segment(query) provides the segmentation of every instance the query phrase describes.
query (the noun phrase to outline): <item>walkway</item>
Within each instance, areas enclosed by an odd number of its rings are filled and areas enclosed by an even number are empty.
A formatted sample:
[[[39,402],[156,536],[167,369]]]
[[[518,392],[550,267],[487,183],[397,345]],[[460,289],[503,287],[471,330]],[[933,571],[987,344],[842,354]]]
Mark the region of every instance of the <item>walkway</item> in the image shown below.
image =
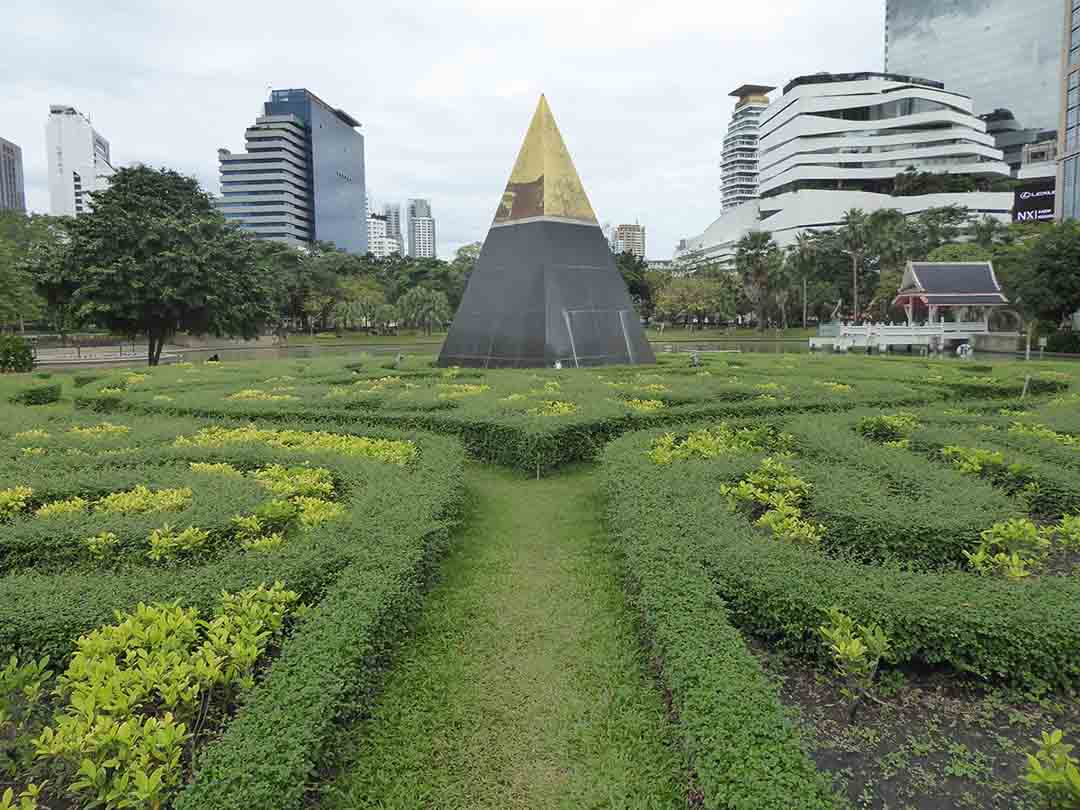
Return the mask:
[[[596,477],[586,467],[536,482],[509,472],[472,465],[467,476],[474,508],[443,568],[443,581],[429,596],[415,637],[405,646],[372,718],[353,729],[352,767],[339,780],[322,806],[327,810],[363,808],[438,809],[523,808],[685,808],[686,780],[679,756],[667,742],[669,730],[660,695],[644,668],[632,619],[624,603],[600,521]]]

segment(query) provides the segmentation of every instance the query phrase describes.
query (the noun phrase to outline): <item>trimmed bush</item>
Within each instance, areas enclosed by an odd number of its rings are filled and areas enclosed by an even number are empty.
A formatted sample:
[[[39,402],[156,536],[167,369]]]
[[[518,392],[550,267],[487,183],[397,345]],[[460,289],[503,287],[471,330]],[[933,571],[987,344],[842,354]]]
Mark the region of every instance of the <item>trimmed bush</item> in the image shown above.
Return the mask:
[[[729,616],[736,626],[792,652],[825,657],[817,629],[827,608],[836,605],[860,623],[879,623],[891,639],[893,662],[912,662],[949,667],[990,680],[1028,687],[1050,686],[1073,688],[1080,684],[1080,580],[1063,576],[1047,576],[1020,584],[959,571],[919,572],[899,564],[865,565],[853,560],[830,557],[819,551],[774,541],[739,514],[732,514],[716,486],[745,467],[746,460],[718,459],[659,466],[645,455],[654,432],[619,439],[604,453],[605,475],[611,496],[610,511],[623,545],[656,547],[657,553],[685,555],[704,567],[728,610],[716,620]]]
[[[35,364],[31,344],[25,339],[16,335],[6,335],[0,334],[0,373],[13,372],[28,372],[33,370]]]
[[[27,405],[42,405],[54,403],[60,400],[62,391],[61,383],[31,386],[18,391],[9,398],[12,403]]]

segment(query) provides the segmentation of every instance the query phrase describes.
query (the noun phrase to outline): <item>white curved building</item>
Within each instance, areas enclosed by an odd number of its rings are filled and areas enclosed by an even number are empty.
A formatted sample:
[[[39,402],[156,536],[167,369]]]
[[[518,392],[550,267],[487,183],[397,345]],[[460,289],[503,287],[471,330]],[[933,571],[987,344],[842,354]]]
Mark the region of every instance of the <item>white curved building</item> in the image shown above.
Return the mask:
[[[811,188],[891,194],[896,176],[911,167],[923,172],[962,174],[986,182],[1010,177],[1010,171],[984,122],[974,115],[970,97],[945,90],[943,83],[911,77],[877,73],[815,74],[796,78],[784,88],[784,94],[761,115],[759,126],[759,187],[762,198]]]
[[[756,198],[758,194],[758,140],[759,118],[769,105],[768,93],[775,88],[771,86],[746,84],[729,93],[738,100],[723,143],[722,170],[722,206],[725,211]]]

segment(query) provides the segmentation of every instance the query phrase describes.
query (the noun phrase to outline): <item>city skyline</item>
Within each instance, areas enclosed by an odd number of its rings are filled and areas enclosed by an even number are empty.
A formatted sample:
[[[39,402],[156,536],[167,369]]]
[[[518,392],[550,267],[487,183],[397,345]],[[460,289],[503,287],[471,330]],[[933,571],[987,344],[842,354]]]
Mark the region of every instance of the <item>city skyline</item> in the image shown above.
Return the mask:
[[[3,118],[5,136],[23,147],[29,209],[44,212],[48,206],[42,121],[51,103],[69,103],[91,116],[94,126],[110,137],[115,165],[165,165],[198,178],[207,190],[217,194],[217,147],[241,147],[240,136],[258,114],[269,87],[308,87],[363,122],[369,183],[385,199],[429,198],[437,210],[440,257],[450,258],[458,246],[483,239],[492,216],[491,196],[506,183],[505,170],[516,147],[509,124],[527,116],[539,92],[546,92],[565,127],[583,179],[589,186],[598,216],[612,223],[639,220],[648,227],[651,258],[668,256],[689,222],[707,222],[721,210],[719,154],[731,111],[726,92],[747,78],[778,85],[801,73],[881,67],[884,2],[835,0],[830,16],[809,0],[788,0],[771,26],[762,26],[752,9],[702,8],[688,1],[660,9],[641,3],[600,3],[581,13],[572,2],[522,3],[511,9],[492,4],[438,2],[425,10],[391,9],[336,11],[314,7],[310,26],[288,48],[288,58],[261,45],[283,5],[268,4],[265,15],[252,19],[235,10],[197,2],[180,9],[163,3],[90,15],[76,4],[15,1],[11,19],[16,30],[51,32],[49,38],[20,38],[0,59],[12,91]],[[375,32],[365,39],[363,62],[384,64],[403,39],[434,54],[429,60],[405,60],[390,82],[357,83],[357,52],[348,46],[350,29]],[[110,47],[88,51],[75,47],[84,29],[101,30]],[[499,32],[517,33],[503,43]]]

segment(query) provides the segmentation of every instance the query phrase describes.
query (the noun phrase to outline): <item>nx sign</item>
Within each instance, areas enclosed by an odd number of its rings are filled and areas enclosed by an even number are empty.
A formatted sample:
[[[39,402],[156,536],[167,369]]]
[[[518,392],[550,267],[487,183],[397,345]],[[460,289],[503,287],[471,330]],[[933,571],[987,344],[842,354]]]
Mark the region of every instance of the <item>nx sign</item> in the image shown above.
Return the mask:
[[[1014,196],[1013,222],[1033,222],[1053,220],[1055,209],[1055,178],[1046,178],[1027,182],[1016,189]]]

